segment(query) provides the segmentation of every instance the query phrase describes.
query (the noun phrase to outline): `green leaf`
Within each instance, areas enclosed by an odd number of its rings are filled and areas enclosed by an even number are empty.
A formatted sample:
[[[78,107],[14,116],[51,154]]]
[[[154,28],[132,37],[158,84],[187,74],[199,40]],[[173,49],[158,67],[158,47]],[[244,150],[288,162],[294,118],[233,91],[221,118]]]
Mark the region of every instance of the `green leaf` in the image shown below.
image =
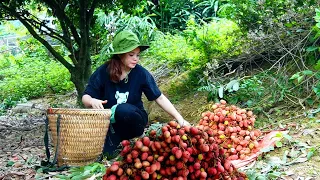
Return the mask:
[[[59,178],[60,179],[67,180],[71,179],[67,176],[65,175],[57,175],[55,177]]]
[[[285,23],[285,26],[289,28],[290,28],[294,25],[290,23],[289,23]]]
[[[312,106],[315,102],[313,98],[307,98],[306,101],[308,104]]]
[[[315,46],[311,46],[307,47],[306,51],[308,52],[312,52],[318,50],[319,47]]]
[[[318,71],[315,75],[316,79],[320,80],[320,71]]]
[[[253,170],[248,170],[246,173],[247,176],[249,180],[256,180],[256,179],[258,176],[258,174]]]
[[[300,77],[300,72],[293,74],[290,78],[290,80],[292,80],[296,79]]]
[[[89,170],[92,172],[94,172],[99,171],[99,173],[101,169],[104,168],[103,164],[98,163],[94,163],[91,169]]]
[[[218,2],[220,1],[216,0],[215,2],[214,9],[215,14],[216,13],[218,9],[218,4],[219,6]]]
[[[301,72],[305,75],[312,75],[313,73],[314,72],[310,70],[306,70]]]
[[[43,168],[39,168],[36,172],[37,172],[37,174],[43,173]]]
[[[266,147],[260,150],[262,152],[266,153],[271,151],[274,150],[274,147],[272,146],[268,147]]]
[[[207,100],[208,102],[214,99],[215,97],[216,99],[215,94],[216,93],[213,93],[212,91],[208,93]]]
[[[309,161],[314,154],[314,151],[310,150],[312,151],[309,151],[307,155],[307,158]]]
[[[283,137],[283,133],[279,132],[277,133],[276,133],[275,137],[282,138]]]
[[[288,140],[290,141],[292,138],[293,137],[287,134],[283,134],[283,137]]]
[[[308,144],[303,142],[297,141],[295,145],[296,147],[301,148],[299,147],[304,148],[310,148],[310,146]]]
[[[276,178],[281,177],[279,176],[283,173],[279,172],[273,172],[271,173],[270,174],[269,172],[268,177],[272,178]]]
[[[226,86],[225,88],[228,90],[234,90],[233,89],[234,84],[235,84],[239,81],[235,80],[231,80]],[[232,91],[228,91],[230,92]]]
[[[299,32],[304,32],[306,30],[302,29],[297,29],[296,32],[301,33]]]
[[[79,174],[79,175],[74,176],[70,179],[73,180],[84,180],[92,176],[88,175]]]
[[[251,107],[253,105],[253,101],[252,100],[248,100],[246,103],[248,107]]]
[[[320,17],[320,13],[319,9],[316,8],[315,10],[316,14],[315,18],[318,23],[319,21],[318,20]]]
[[[320,89],[316,87],[314,87],[313,90],[317,96],[320,92]]]
[[[265,176],[261,175],[260,175],[255,179],[258,180],[267,180]]]
[[[92,175],[91,174],[90,168],[89,170],[85,170],[82,174],[84,176]]]
[[[299,84],[303,81],[304,77],[305,76],[299,76],[297,80],[297,84]]]
[[[10,166],[14,165],[15,162],[13,161],[8,161],[6,166]]]
[[[285,163],[286,163],[288,158],[287,159],[289,152],[290,151],[286,150],[283,155],[282,158],[282,162]]]
[[[224,87],[222,86],[220,86],[218,91],[220,99],[221,98],[223,98]]]
[[[146,16],[150,17],[153,17],[158,16],[154,13],[152,13]]]
[[[202,14],[205,14],[206,12],[206,11],[210,10],[211,7],[207,7],[203,10]]]
[[[232,87],[234,91],[238,91],[240,86],[240,83],[238,81],[232,86],[234,87]]]
[[[83,172],[88,171],[90,171],[91,167],[91,165],[87,165],[83,167]]]
[[[283,146],[282,142],[278,141],[275,143],[276,147],[278,147],[278,148]]]
[[[31,164],[33,162],[34,158],[33,157],[29,157],[26,162],[26,164]]]
[[[297,155],[301,152],[298,150],[294,150],[296,149],[292,148],[289,154],[291,158],[295,158],[299,156]]]
[[[317,70],[320,70],[320,58],[317,62],[317,63],[314,68]],[[319,26],[319,28],[320,28],[320,27]]]
[[[78,176],[83,173],[80,171],[75,171],[68,175],[69,178]]]

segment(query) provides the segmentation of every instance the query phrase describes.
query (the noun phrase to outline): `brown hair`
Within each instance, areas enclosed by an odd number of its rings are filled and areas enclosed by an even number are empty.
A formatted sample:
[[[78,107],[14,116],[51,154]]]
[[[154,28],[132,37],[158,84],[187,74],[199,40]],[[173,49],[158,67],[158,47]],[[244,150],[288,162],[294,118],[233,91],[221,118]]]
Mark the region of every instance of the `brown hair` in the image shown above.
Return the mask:
[[[110,60],[105,63],[108,65],[107,69],[109,73],[111,81],[116,83],[120,82],[120,78],[122,74],[121,65],[121,61],[119,56],[117,55],[113,55]]]

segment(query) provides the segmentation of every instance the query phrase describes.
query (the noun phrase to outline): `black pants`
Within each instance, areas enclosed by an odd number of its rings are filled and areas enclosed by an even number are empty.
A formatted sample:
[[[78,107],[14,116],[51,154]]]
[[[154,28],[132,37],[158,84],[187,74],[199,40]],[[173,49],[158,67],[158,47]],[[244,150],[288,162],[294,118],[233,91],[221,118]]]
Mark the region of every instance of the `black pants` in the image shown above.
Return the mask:
[[[118,105],[115,111],[115,123],[110,125],[103,149],[103,154],[106,154],[113,155],[114,151],[115,151],[122,140],[128,140],[132,138],[137,137],[143,134],[145,128],[148,122],[148,116],[146,112],[146,111],[140,109],[133,105],[127,103],[123,103]]]

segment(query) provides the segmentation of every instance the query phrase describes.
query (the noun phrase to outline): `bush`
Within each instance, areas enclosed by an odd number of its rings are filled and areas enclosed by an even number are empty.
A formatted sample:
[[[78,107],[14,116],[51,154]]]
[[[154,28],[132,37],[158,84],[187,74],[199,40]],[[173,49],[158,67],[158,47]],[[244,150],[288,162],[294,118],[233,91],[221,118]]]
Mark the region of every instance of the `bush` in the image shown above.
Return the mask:
[[[239,49],[243,41],[238,40],[242,38],[242,34],[237,24],[229,20],[223,19],[217,19],[207,24],[206,23],[202,26],[198,26],[193,23],[189,23],[189,27],[184,31],[185,35],[189,40],[192,45],[198,50],[199,50],[204,57],[201,62],[195,62],[195,65],[199,65],[203,67],[205,64],[213,59],[224,59],[220,57],[239,55],[241,52]],[[189,20],[192,21],[192,19]]]
[[[196,49],[189,44],[188,44],[186,40],[183,36],[177,34],[175,35],[168,34],[164,35],[158,35],[155,40],[151,43],[151,47],[149,51],[145,54],[145,56],[150,57],[155,60],[162,64],[164,63],[168,64],[170,68],[176,68],[184,70],[188,68],[195,62],[200,60],[201,55],[200,51]]]
[[[6,54],[0,57],[2,60],[0,64],[0,73],[3,77],[0,81],[0,99],[2,103],[9,101],[18,101],[23,98],[28,99],[40,97],[50,93],[61,94],[69,91],[74,89],[74,85],[70,80],[70,74],[66,68],[59,63],[51,60],[44,61],[37,58],[33,58],[22,56],[14,56]],[[5,108],[9,108],[6,105]]]
[[[218,63],[222,62],[224,58],[240,54],[242,41],[238,40],[243,37],[237,24],[231,21],[224,19],[215,20],[210,23],[205,23],[201,26],[197,24],[193,18],[191,17],[187,24],[188,28],[180,34],[172,35],[168,33],[164,35],[160,34],[156,36],[154,41],[152,41],[150,50],[145,55],[143,64],[157,63],[158,64],[166,64],[171,68],[175,69],[181,72],[188,72],[188,75],[184,74],[184,78],[177,80],[180,82],[173,81],[170,86],[169,95],[177,95],[177,99],[182,98],[191,91],[193,91],[200,85],[204,70],[209,62],[213,59],[219,59]]]
[[[183,35],[176,34],[174,35],[169,34],[163,35],[158,35],[151,44],[151,48],[146,56],[156,60],[160,63],[168,63],[170,67],[177,68],[182,70],[203,68],[207,62],[210,62],[214,58],[220,58],[226,54],[230,56],[240,54],[241,52],[239,48],[242,42],[239,40],[242,35],[238,26],[233,22],[225,19],[215,20],[208,24],[201,26],[197,25],[192,18],[188,23],[188,28],[184,31]]]

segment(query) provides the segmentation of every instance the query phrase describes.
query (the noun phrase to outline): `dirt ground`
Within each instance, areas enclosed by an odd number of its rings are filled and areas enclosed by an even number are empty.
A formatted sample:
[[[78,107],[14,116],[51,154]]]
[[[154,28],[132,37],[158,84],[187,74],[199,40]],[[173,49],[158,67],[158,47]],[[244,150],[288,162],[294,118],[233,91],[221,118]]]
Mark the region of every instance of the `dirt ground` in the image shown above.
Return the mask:
[[[263,175],[265,179],[303,180],[320,179],[320,159],[319,155],[320,139],[320,116],[318,112],[313,118],[307,118],[306,116],[288,117],[289,118],[266,128],[263,130],[285,128],[289,130],[290,140],[284,138],[282,147],[266,153],[258,160],[246,167],[242,168],[245,172],[249,172],[251,179],[259,179],[259,175]],[[27,113],[16,113],[10,112],[6,115],[0,116],[0,180],[19,179],[48,179],[58,173],[45,174],[37,173],[36,168],[40,166],[40,162],[45,159],[45,151],[43,139],[45,127],[44,123],[45,115],[45,110],[48,106],[50,100],[35,100],[35,110]],[[58,106],[74,107],[73,97],[70,97],[69,100],[64,100],[65,104],[55,104]],[[307,154],[313,152],[309,159]],[[58,100],[57,102],[63,102]]]
[[[289,137],[283,137],[281,147],[277,147],[273,150],[265,153],[255,162],[241,169],[250,175],[250,172],[256,172],[252,174],[260,175],[258,174],[264,175],[268,179],[300,180],[316,180],[320,179],[320,158],[319,154],[320,142],[320,116],[318,116],[313,118],[299,117],[283,121],[279,120],[278,126],[273,128],[278,129],[285,129],[288,133]]]
[[[46,179],[54,175],[49,174],[43,175],[37,175],[36,169],[40,166],[40,162],[46,159],[44,141],[46,110],[49,106],[64,107],[68,107],[72,108],[76,107],[75,98],[76,100],[75,94],[67,94],[69,95],[61,96],[48,97],[30,101],[26,104],[32,104],[32,108],[28,107],[23,107],[22,109],[10,110],[7,114],[0,116],[0,180],[23,179]]]
[[[0,129],[0,179],[34,179],[36,172],[35,167],[39,165],[40,161],[45,158],[44,143],[43,144],[44,126],[44,116],[31,116],[25,115],[23,116],[19,115],[18,117],[6,119],[10,122],[6,123],[6,127]],[[13,121],[21,121],[22,122],[15,124],[9,124]],[[25,120],[27,119],[31,121]]]

